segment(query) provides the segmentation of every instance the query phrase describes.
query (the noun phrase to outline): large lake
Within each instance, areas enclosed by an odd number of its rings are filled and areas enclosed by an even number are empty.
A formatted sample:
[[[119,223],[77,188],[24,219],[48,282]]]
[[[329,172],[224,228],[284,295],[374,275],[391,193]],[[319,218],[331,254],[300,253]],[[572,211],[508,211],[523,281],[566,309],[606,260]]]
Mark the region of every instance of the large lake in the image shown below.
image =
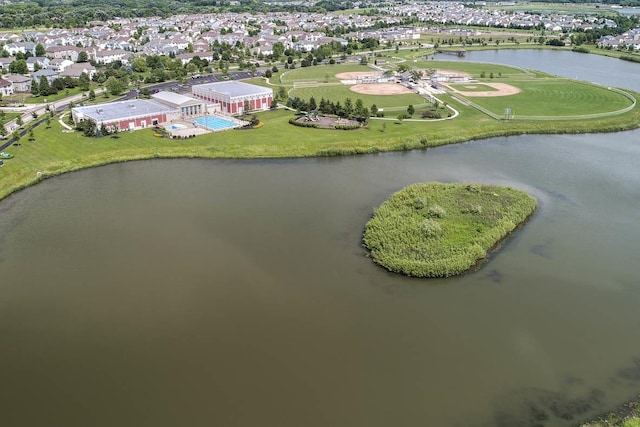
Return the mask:
[[[640,391],[640,131],[598,135],[527,136],[492,139],[422,151],[342,158],[262,161],[158,160],[117,164],[60,176],[19,192],[0,203],[0,417],[2,426],[370,426],[567,426],[612,407]],[[416,280],[390,274],[372,264],[361,246],[361,231],[375,208],[393,192],[409,184],[434,180],[449,182],[478,181],[511,186],[531,192],[539,199],[539,209],[530,222],[476,273],[444,280]],[[550,51],[473,52],[466,59],[509,63],[640,90],[640,65],[614,59]]]

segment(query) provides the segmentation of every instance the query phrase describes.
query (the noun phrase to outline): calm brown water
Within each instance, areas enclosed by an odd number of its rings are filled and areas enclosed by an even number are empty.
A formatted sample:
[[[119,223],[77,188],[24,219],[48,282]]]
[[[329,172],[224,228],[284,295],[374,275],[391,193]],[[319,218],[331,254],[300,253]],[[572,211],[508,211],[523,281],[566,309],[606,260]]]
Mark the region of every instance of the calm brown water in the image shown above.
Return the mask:
[[[640,131],[606,135],[532,136],[493,139],[426,151],[335,159],[264,161],[157,160],[113,165],[65,175],[22,191],[0,203],[0,408],[3,426],[529,426],[568,426],[640,392],[640,172]],[[478,272],[452,279],[425,281],[392,275],[371,264],[360,244],[362,228],[376,207],[393,192],[411,183],[431,181],[479,181],[513,186],[532,192],[541,204],[534,218]]]

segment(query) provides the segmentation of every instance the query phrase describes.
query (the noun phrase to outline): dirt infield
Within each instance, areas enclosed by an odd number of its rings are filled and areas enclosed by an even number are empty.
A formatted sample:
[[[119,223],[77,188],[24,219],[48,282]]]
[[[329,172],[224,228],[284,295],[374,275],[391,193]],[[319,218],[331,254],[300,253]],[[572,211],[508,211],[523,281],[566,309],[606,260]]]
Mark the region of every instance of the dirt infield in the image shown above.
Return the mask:
[[[456,89],[445,83],[444,86],[446,86],[449,90],[467,97],[490,97],[507,96],[516,94],[521,92],[520,88],[504,83],[482,83],[482,85],[486,85],[496,90],[488,91],[461,91]]]
[[[392,95],[409,94],[415,92],[402,85],[394,83],[377,83],[375,84],[358,84],[350,86],[350,90],[356,93],[372,95]]]
[[[383,73],[372,71],[368,72],[345,72],[336,74],[335,77],[342,80],[354,80],[358,78],[359,77],[375,77],[383,75],[381,74]]]

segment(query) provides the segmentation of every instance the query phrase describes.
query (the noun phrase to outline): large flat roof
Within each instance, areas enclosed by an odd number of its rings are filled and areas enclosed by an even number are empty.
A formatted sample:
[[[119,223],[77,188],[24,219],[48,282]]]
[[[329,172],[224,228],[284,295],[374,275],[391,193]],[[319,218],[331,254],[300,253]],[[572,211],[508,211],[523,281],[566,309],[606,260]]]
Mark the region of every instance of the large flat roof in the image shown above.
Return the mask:
[[[225,94],[231,97],[243,96],[267,93],[271,94],[273,93],[272,89],[256,85],[235,81],[226,81],[222,82],[219,82],[197,85],[192,86],[192,89],[200,89],[209,90]]]
[[[190,96],[187,96],[173,92],[165,91],[160,91],[160,92],[153,94],[152,98],[159,100],[161,102],[163,101],[169,103],[180,106],[191,103],[202,103],[202,101]]]
[[[133,99],[135,100],[121,101],[81,107],[74,107],[73,110],[98,122],[121,120],[143,116],[175,111],[175,109],[155,101],[149,100]]]

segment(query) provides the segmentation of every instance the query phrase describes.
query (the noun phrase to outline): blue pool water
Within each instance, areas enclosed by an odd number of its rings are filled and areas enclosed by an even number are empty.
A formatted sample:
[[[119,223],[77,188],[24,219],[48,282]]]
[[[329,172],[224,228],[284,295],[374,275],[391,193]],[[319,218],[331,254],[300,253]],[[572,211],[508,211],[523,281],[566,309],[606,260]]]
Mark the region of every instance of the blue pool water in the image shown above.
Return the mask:
[[[213,130],[219,130],[231,128],[238,126],[238,124],[232,121],[216,116],[204,116],[206,117],[201,117],[193,120],[193,122]]]

